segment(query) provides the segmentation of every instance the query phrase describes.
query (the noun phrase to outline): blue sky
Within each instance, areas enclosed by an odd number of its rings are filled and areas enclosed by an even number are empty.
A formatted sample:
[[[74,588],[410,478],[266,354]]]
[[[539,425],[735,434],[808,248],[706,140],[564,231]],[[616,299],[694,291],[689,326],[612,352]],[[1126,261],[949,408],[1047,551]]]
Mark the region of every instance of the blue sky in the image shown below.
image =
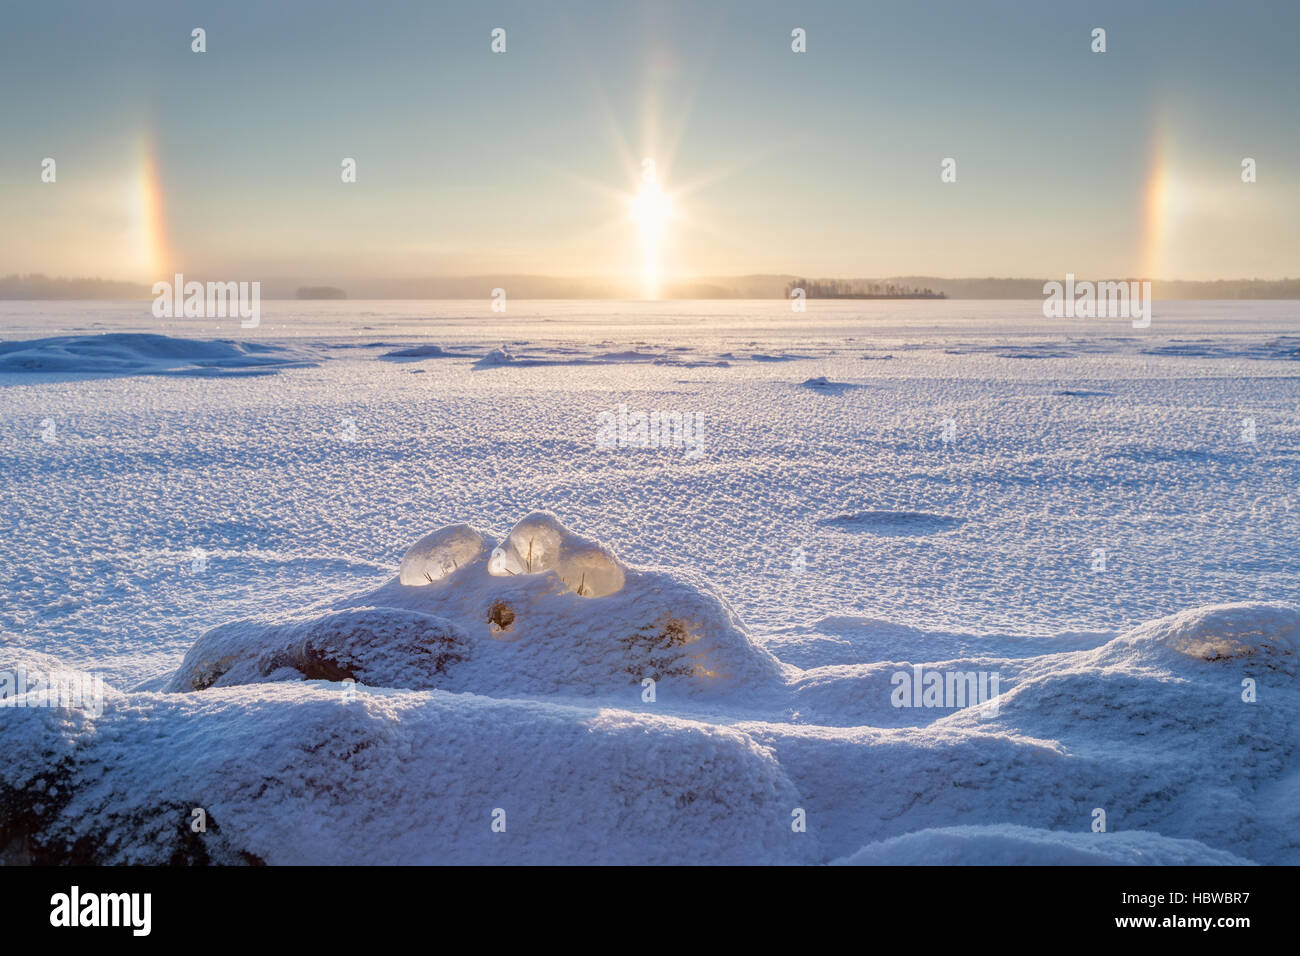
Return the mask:
[[[0,197],[8,227],[0,238],[0,270],[147,279],[166,269],[331,278],[508,272],[595,276],[635,274],[643,257],[626,209],[641,157],[653,157],[675,210],[659,254],[673,276],[791,271],[830,276],[1140,274],[1189,279],[1296,275],[1300,160],[1299,5],[1291,3],[892,3],[533,3],[58,3],[10,6],[0,36]],[[490,53],[490,30],[507,29],[507,53]],[[357,159],[358,182],[340,183],[342,158]],[[1241,183],[1241,158],[1257,159],[1258,182]],[[190,52],[190,30],[207,29],[207,53]],[[939,182],[942,158],[957,160],[957,183]],[[807,53],[790,52],[791,28],[807,30]],[[1092,28],[1107,29],[1107,53],[1090,52]],[[40,182],[42,158],[57,159],[57,182]],[[149,181],[156,182],[157,224],[150,226]]]

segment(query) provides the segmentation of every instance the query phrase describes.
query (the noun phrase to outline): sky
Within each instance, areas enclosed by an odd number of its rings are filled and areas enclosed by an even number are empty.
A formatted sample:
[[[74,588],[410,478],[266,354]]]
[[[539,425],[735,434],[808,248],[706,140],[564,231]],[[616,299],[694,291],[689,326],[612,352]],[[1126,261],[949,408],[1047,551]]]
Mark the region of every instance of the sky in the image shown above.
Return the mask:
[[[150,281],[181,271],[229,281],[282,275],[345,284],[348,278],[497,274],[637,277],[653,267],[664,278],[772,272],[822,276],[1143,276],[1161,279],[1278,278],[1300,274],[1300,55],[1300,5],[1292,2],[810,2],[337,2],[45,2],[7,6],[0,21],[0,271]],[[631,217],[647,157],[668,207],[649,230]],[[491,52],[492,29],[506,30],[506,52]],[[191,51],[193,28],[206,30],[206,53]],[[806,30],[806,53],[791,51],[793,28]],[[1242,183],[1244,157],[1255,159],[1257,182]],[[1106,29],[1106,53],[1091,51],[1095,27]],[[356,160],[356,182],[341,182],[343,159]],[[955,159],[956,182],[941,182],[943,159]],[[55,182],[42,182],[44,159],[55,159]]]

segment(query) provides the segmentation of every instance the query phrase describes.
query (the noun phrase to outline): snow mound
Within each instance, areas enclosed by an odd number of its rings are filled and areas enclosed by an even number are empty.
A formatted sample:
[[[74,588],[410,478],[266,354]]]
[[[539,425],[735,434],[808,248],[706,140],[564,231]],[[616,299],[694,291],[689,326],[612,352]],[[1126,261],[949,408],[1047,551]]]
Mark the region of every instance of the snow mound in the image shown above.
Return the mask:
[[[462,353],[445,350],[441,345],[433,344],[425,344],[416,346],[400,348],[384,353],[380,358],[387,359],[419,359],[456,357]]]
[[[1253,865],[1248,861],[1225,851],[1214,849],[1194,840],[1168,838],[1156,833],[1133,831],[1105,833],[1057,831],[1005,824],[946,827],[922,830],[867,845],[835,865]]]
[[[1198,607],[1142,624],[1106,646],[1115,656],[1155,648],[1166,648],[1187,657],[1210,660],[1258,656],[1276,659],[1300,652],[1300,606],[1281,602],[1245,602]]]
[[[800,383],[800,387],[822,394],[833,394],[838,395],[862,387],[854,384],[834,381],[824,376],[820,376],[807,379]]]
[[[489,352],[473,364],[475,368],[490,368],[518,364],[518,361],[510,349],[503,345]]]
[[[271,374],[284,368],[307,367],[317,364],[288,346],[226,340],[198,340],[143,333],[108,333],[97,335],[76,335],[0,343],[0,373],[69,373],[111,375],[149,374],[154,375],[220,376]]]
[[[373,686],[442,689],[498,696],[541,695],[599,696],[635,706],[648,679],[655,681],[657,696],[743,695],[783,686],[784,665],[755,642],[710,585],[687,574],[626,567],[603,545],[568,531],[553,515],[538,511],[523,518],[498,546],[493,538],[467,525],[450,526],[423,538],[407,551],[397,578],[371,592],[286,617],[232,621],[200,636],[167,686],[174,692],[270,681],[351,678]]]

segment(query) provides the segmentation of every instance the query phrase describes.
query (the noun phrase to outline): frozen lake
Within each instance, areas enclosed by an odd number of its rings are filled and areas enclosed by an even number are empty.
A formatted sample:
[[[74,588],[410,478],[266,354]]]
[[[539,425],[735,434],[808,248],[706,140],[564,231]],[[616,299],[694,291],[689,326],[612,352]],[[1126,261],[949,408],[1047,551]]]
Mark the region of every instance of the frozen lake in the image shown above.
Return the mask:
[[[701,575],[783,665],[806,669],[985,656],[1009,676],[1040,654],[1092,652],[1135,625],[1190,609],[1232,602],[1300,602],[1300,310],[1294,302],[1157,302],[1150,329],[1119,320],[1044,320],[1039,302],[820,302],[795,315],[784,302],[513,302],[499,315],[479,302],[264,302],[260,328],[244,331],[236,320],[154,320],[147,303],[0,302],[0,585],[0,636],[9,652],[30,652],[102,674],[113,687],[158,689],[202,632],[233,619],[299,608],[377,587],[392,578],[407,546],[432,530],[461,521],[502,536],[526,513],[545,509],[574,531],[605,543],[626,564]],[[937,809],[886,826],[847,808],[861,775],[827,750],[813,761],[839,782],[810,782],[797,746],[780,771],[840,827],[813,859],[840,858],[872,839],[957,823],[1013,823],[1058,830],[1074,810],[1039,801],[1002,814],[987,808],[1007,798],[995,785],[973,810]],[[801,722],[838,727],[838,748],[872,748],[863,728],[896,724],[888,709],[859,713],[856,691],[844,703],[767,704],[725,720],[761,722],[753,737],[768,746]],[[638,414],[700,423],[695,445],[601,447],[601,423]],[[1295,822],[1260,813],[1217,842],[1193,822],[1168,824],[1171,804],[1143,825],[1249,857]],[[1272,769],[1231,791],[1248,802],[1265,783],[1295,795],[1288,731],[1273,741]],[[1101,776],[1119,803],[1135,796],[1115,764],[1139,758],[1116,749]],[[1169,745],[1170,764],[1212,757],[1210,740]],[[1062,738],[1031,720],[1005,731],[1013,737]],[[1100,693],[1085,682],[1060,693],[1059,709]],[[677,710],[686,719],[727,706],[717,702]],[[1176,809],[1191,816],[1207,797],[1199,790]],[[1152,782],[1154,791],[1207,784]],[[1150,699],[1145,683],[1122,701]]]
[[[268,302],[256,331],[232,321],[154,320],[145,304],[0,303],[0,339],[126,331],[289,344],[314,365],[255,377],[4,375],[0,445],[5,467],[4,632],[91,655],[126,680],[144,676],[157,654],[183,651],[199,628],[285,594],[321,594],[388,574],[405,545],[425,531],[456,520],[505,529],[524,511],[545,507],[636,563],[692,566],[711,576],[746,620],[764,630],[849,612],[932,629],[1033,634],[1118,628],[1203,603],[1298,597],[1300,320],[1294,303],[1161,303],[1150,330],[1132,330],[1125,321],[1047,321],[1033,302],[812,302],[812,312],[794,316],[783,302],[632,303],[522,302],[497,315],[483,302]],[[680,449],[597,448],[598,415],[628,409],[700,414],[704,455],[689,460]],[[908,520],[825,523],[860,512],[938,515],[947,521]],[[383,359],[401,347],[434,343],[461,357]],[[479,357],[505,343],[516,363],[476,368]],[[189,574],[194,548],[207,554],[204,574]],[[56,422],[56,444],[40,441],[44,420]],[[816,376],[851,387],[804,388]]]

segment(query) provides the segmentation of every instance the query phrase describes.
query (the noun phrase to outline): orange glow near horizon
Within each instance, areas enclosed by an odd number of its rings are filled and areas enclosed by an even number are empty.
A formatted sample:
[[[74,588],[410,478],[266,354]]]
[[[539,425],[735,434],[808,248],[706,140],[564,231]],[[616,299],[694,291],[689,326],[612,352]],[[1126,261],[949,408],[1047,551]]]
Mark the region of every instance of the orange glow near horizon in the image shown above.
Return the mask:
[[[1152,279],[1169,278],[1162,273],[1167,264],[1164,260],[1165,230],[1168,211],[1169,173],[1165,132],[1162,124],[1158,121],[1152,139],[1142,207],[1140,278]]]
[[[173,265],[168,243],[164,202],[156,145],[152,135],[147,134],[141,138],[136,190],[136,227],[138,239],[137,257],[142,274],[150,283],[169,278]]]

